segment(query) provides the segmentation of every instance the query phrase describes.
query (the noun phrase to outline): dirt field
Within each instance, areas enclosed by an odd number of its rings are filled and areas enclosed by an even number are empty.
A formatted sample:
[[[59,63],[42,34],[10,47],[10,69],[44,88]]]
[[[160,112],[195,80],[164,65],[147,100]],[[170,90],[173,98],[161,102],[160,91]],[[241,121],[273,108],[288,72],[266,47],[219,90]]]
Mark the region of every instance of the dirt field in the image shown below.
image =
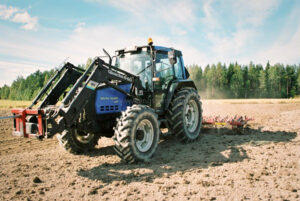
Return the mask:
[[[0,120],[0,200],[152,200],[300,200],[300,103],[272,104],[230,104],[219,101],[203,101],[204,115],[212,115],[219,114],[223,116],[239,114],[255,117],[250,129],[243,134],[238,134],[226,129],[206,129],[202,131],[202,138],[191,144],[181,144],[172,138],[160,142],[159,147],[151,162],[131,165],[124,164],[114,153],[112,139],[101,139],[96,150],[87,155],[72,155],[65,152],[59,147],[56,139],[47,139],[42,141],[13,137],[11,133],[12,124],[11,120]],[[0,112],[0,116],[9,114],[9,110],[3,108]]]

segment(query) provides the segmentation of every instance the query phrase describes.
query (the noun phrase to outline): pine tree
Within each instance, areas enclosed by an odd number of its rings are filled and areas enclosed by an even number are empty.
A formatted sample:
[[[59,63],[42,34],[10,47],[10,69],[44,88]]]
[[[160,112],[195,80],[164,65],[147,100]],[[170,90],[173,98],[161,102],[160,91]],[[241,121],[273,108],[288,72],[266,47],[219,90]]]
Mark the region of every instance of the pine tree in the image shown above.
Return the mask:
[[[243,87],[243,98],[248,98],[249,94],[250,86],[250,82],[248,78],[248,66],[244,66],[242,69],[243,79],[244,80]]]
[[[234,72],[231,78],[230,84],[230,88],[232,91],[234,95],[234,98],[238,98],[242,96],[241,95],[243,90],[242,84],[243,86],[243,75],[241,69],[241,67],[236,63],[234,66]]]
[[[267,90],[266,83],[266,75],[265,71],[261,70],[259,76],[259,90],[260,96],[261,98],[266,97],[267,92],[266,88]]]

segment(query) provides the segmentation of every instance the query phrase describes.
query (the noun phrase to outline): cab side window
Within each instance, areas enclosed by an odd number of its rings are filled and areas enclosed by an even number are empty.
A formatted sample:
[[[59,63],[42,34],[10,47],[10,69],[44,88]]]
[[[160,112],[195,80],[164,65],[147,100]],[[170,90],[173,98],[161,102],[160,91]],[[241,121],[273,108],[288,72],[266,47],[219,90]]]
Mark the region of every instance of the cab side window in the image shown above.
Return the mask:
[[[173,79],[174,73],[171,65],[169,61],[167,53],[166,54],[162,53],[157,53],[156,56],[156,70],[157,74],[156,76],[161,78],[165,80],[164,81],[168,82],[169,81],[172,79]]]
[[[183,78],[183,74],[182,67],[181,59],[178,55],[177,57],[177,61],[175,65],[174,63],[175,74],[176,78]]]

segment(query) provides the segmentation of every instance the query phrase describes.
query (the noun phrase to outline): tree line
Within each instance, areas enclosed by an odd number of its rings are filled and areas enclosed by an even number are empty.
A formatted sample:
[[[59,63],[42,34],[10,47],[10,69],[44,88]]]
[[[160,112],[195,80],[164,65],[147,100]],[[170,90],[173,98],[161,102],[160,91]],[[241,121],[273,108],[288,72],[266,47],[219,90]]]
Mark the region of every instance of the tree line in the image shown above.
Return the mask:
[[[38,70],[34,73],[30,74],[29,76],[25,78],[23,76],[19,76],[15,81],[14,80],[11,86],[4,85],[3,87],[0,87],[0,99],[21,100],[30,100],[34,99],[37,94],[39,93],[42,88],[48,81],[54,73],[54,70],[46,71],[42,72]]]
[[[232,63],[228,65],[219,63],[217,64],[208,65],[203,69],[197,65],[187,66],[190,74],[203,98],[290,98],[300,94],[300,65],[288,65],[278,64],[272,65],[268,62],[265,67],[259,64],[254,65],[251,61],[249,65],[241,65],[237,63]]]
[[[300,65],[286,65],[280,64],[270,65],[268,62],[265,67],[259,64],[253,64],[252,62],[248,65],[241,65],[237,63],[228,65],[219,63],[217,64],[208,65],[204,68],[202,68],[198,65],[192,65],[188,66],[188,70],[198,89],[198,90],[202,97],[206,99],[211,98],[290,98],[300,94]],[[4,85],[3,87],[0,87],[0,99],[23,100],[32,100],[39,92],[55,72],[54,68],[53,70],[41,72],[39,70],[25,78],[20,76],[14,81],[11,86]],[[86,65],[80,65],[81,68],[85,68],[88,64],[89,60]]]

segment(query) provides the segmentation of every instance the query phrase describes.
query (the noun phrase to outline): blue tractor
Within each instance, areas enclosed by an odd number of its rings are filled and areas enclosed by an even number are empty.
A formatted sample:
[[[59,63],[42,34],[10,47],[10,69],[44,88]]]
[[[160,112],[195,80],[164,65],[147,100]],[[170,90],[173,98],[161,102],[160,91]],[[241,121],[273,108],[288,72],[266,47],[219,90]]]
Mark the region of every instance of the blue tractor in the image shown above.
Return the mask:
[[[174,135],[182,142],[190,142],[195,140],[199,137],[202,124],[202,108],[200,99],[194,82],[189,78],[189,74],[184,65],[181,51],[175,49],[158,46],[154,46],[151,37],[148,41],[148,45],[117,50],[115,56],[112,57],[104,50],[109,59],[107,63],[97,56],[86,70],[77,67],[70,63],[66,63],[48,82],[27,109],[13,109],[14,117],[14,135],[35,136],[39,138],[48,138],[56,135],[61,146],[66,150],[73,153],[85,152],[95,147],[100,137],[112,137],[115,143],[115,151],[125,162],[132,163],[138,161],[148,161],[156,151],[160,136]]]

